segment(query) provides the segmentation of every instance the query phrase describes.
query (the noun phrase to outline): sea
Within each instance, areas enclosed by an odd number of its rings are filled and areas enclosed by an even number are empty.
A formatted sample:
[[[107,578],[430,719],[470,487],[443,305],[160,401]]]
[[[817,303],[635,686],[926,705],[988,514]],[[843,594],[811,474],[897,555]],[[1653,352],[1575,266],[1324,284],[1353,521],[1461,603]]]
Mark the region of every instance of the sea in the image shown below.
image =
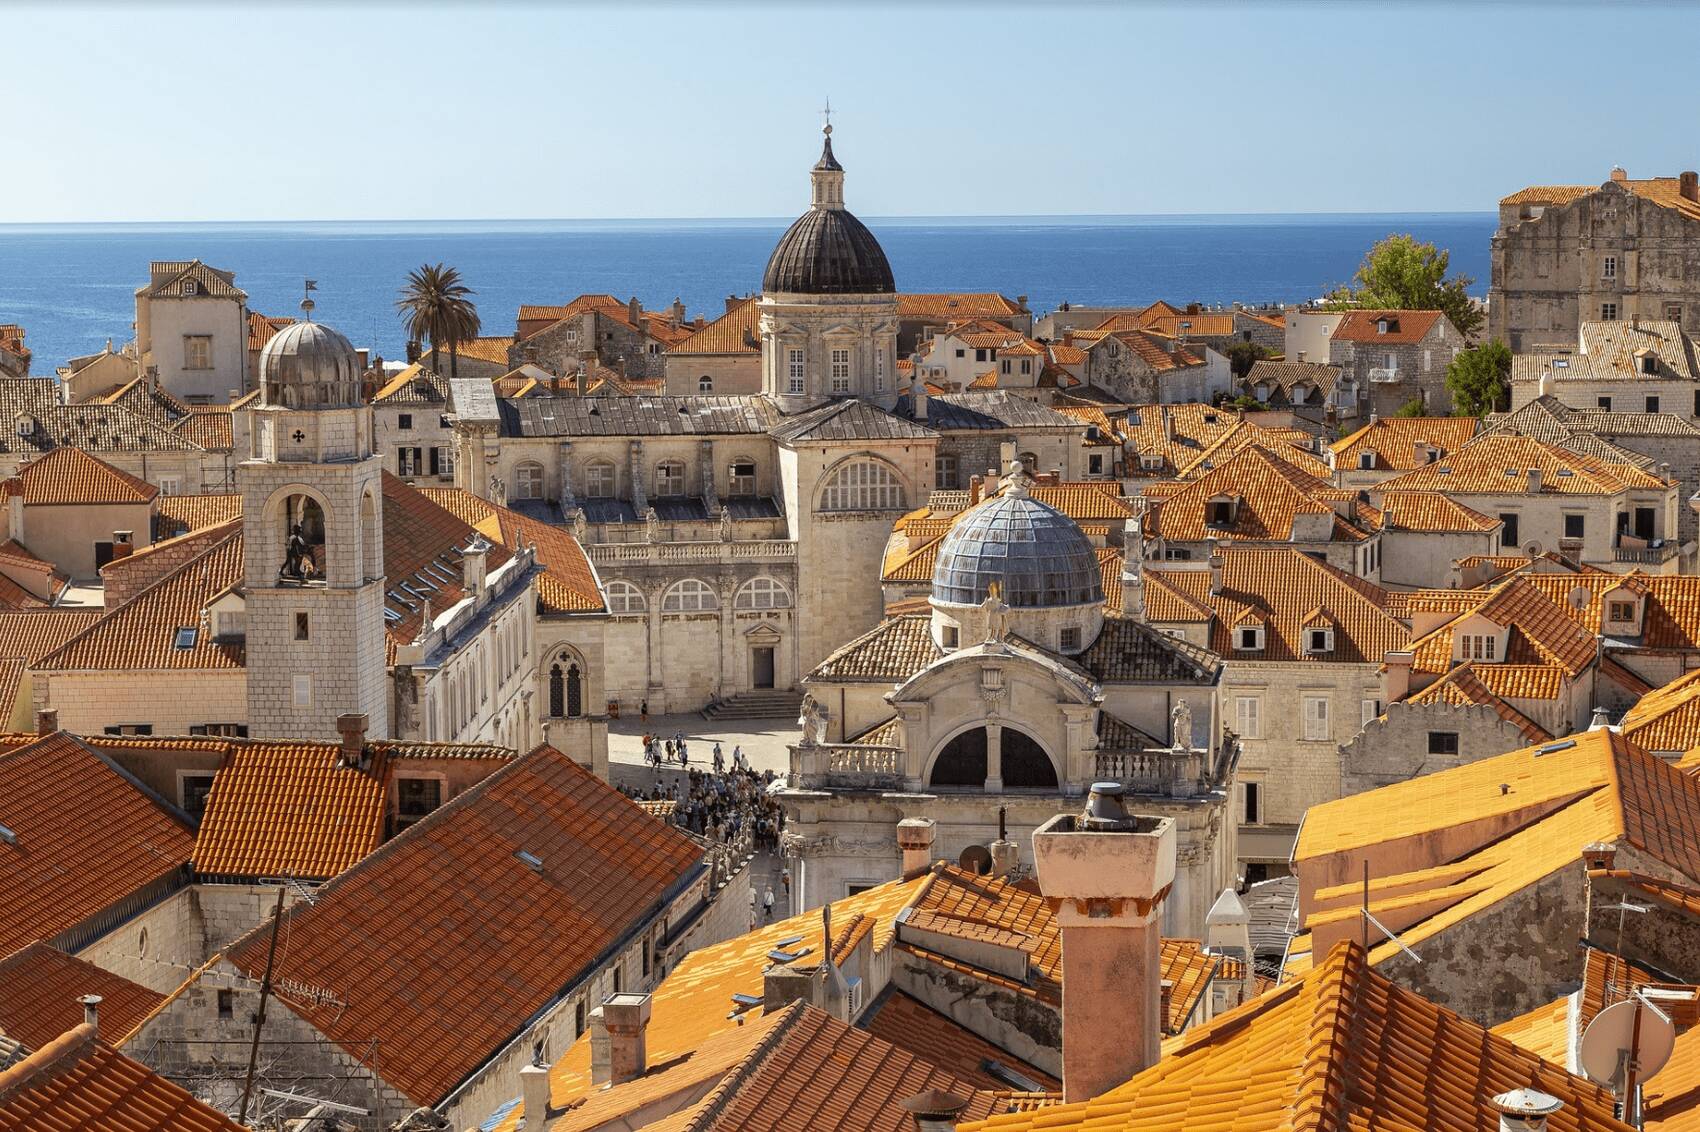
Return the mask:
[[[393,303],[410,270],[428,262],[453,265],[473,289],[486,334],[511,334],[519,305],[562,303],[583,292],[638,298],[651,310],[682,300],[691,316],[718,317],[728,296],[756,292],[767,257],[789,221],[784,219],[629,220],[103,224],[0,224],[0,323],[22,323],[38,374],[49,374],[68,359],[131,339],[135,289],[146,281],[149,261],[198,259],[234,273],[253,311],[295,316],[306,279],[317,281],[315,317],[386,358],[402,357],[405,338]],[[1351,214],[920,218],[864,218],[888,254],[900,291],[990,291],[1025,297],[1036,314],[1061,305],[1145,304],[1156,299],[1212,304],[1308,301],[1349,280],[1368,248],[1385,235],[1406,233],[1450,251],[1452,271],[1474,278],[1473,293],[1486,294],[1494,213]]]

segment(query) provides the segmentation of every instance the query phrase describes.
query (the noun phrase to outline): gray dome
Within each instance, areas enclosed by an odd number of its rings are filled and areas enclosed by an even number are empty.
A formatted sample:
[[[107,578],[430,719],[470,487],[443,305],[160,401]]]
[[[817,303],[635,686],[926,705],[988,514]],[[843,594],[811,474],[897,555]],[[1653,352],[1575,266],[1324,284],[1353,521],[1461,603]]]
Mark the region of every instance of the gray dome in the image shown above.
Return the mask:
[[[893,273],[881,246],[868,228],[847,210],[840,208],[816,208],[801,216],[785,233],[771,255],[764,274],[762,288],[765,293],[834,294],[883,294],[896,292]]]
[[[361,368],[356,350],[342,334],[326,325],[304,320],[282,328],[264,345],[259,358],[259,379],[262,389],[262,404],[292,408],[324,408],[360,406]]]
[[[1002,599],[1012,608],[1058,607],[1100,603],[1104,600],[1100,569],[1094,548],[1080,528],[1064,513],[1021,492],[1005,492],[973,509],[950,530],[939,549],[933,579],[933,598],[941,602],[969,605],[985,601],[992,581],[1002,583]]]

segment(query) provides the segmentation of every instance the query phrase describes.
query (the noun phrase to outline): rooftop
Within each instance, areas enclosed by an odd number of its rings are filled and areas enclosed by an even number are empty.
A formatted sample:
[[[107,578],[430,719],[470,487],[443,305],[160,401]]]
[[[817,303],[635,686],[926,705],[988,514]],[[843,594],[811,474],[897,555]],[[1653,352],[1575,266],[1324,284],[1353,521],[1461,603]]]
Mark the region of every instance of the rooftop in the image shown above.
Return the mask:
[[[10,1132],[74,1132],[97,1129],[101,1132],[245,1132],[244,1127],[199,1101],[181,1087],[99,1041],[92,1027],[79,1025],[0,1073],[0,1128]]]

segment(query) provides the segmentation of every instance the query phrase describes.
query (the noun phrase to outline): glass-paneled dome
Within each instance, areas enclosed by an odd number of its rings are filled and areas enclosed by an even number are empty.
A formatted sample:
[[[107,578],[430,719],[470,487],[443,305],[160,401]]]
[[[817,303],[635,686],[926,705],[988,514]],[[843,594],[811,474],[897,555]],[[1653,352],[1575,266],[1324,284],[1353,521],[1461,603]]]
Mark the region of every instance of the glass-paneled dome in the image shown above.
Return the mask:
[[[1100,603],[1104,600],[1099,564],[1093,546],[1077,525],[1064,513],[1027,495],[1024,490],[1009,490],[973,509],[947,533],[938,554],[933,579],[933,600],[967,606],[986,600],[991,582],[1001,582],[1002,600],[1012,608],[1061,607]]]

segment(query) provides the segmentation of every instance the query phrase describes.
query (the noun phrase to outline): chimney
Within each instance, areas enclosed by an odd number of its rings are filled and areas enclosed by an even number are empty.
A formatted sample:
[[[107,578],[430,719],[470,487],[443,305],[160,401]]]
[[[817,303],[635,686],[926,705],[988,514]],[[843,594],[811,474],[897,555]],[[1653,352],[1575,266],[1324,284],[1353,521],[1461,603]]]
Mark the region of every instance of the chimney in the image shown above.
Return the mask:
[[[133,539],[133,533],[129,531],[114,531],[111,561],[117,561],[129,557],[134,551]]]
[[[1414,661],[1414,652],[1407,650],[1390,650],[1384,654],[1383,699],[1386,704],[1397,703],[1409,695]]]
[[[593,349],[579,352],[579,368],[577,376],[577,391],[580,397],[585,396],[588,391],[589,377],[591,371],[597,363],[597,354]]]
[[[1574,561],[1579,562],[1584,548],[1584,539],[1562,538],[1558,542],[1558,550],[1559,554]]]
[[[1017,452],[1016,443],[1011,439],[1000,442],[999,472],[1000,476],[1009,472],[1017,460]]]
[[[982,474],[975,474],[970,477],[969,486],[970,497],[968,503],[970,508],[980,501],[984,478]],[[1700,506],[1697,506],[1696,510],[1700,510]],[[1696,497],[1700,497],[1699,492]]]
[[[1000,806],[998,811],[999,825],[998,837],[988,845],[992,862],[992,877],[1009,880],[1020,864],[1019,846],[1007,836],[1007,807]]]
[[[669,319],[672,326],[681,327],[686,321],[686,309],[680,298],[676,296],[669,309]]]
[[[1145,615],[1143,581],[1143,570],[1145,558],[1145,545],[1143,533],[1143,516],[1135,516],[1124,521],[1124,558],[1121,578],[1122,592],[1122,611],[1125,616],[1142,621]]]
[[[547,1067],[534,1061],[525,1065],[519,1072],[523,1109],[523,1117],[519,1127],[526,1132],[534,1132],[545,1128],[549,1115],[549,1071]]]
[[[1679,193],[1682,198],[1694,202],[1700,202],[1700,173],[1693,171],[1684,171],[1679,176]]]
[[[36,712],[36,734],[41,737],[56,733],[59,729],[57,709],[41,709]]]
[[[1609,730],[1611,726],[1608,711],[1604,706],[1595,706],[1592,710],[1591,721],[1588,731]]]
[[[1626,182],[1628,178],[1627,172],[1622,166],[1614,165],[1610,173],[1610,180],[1614,182]]]
[[[340,758],[343,766],[356,768],[362,765],[364,754],[365,738],[368,727],[368,716],[363,713],[344,713],[337,717],[337,727],[340,738],[341,751]]]
[[[1224,888],[1206,917],[1204,941],[1206,952],[1237,964],[1237,971],[1226,969],[1212,982],[1212,1014],[1219,1013],[1238,1005],[1250,997],[1252,992],[1254,959],[1249,934],[1249,915],[1243,903],[1231,888]]]
[[[473,543],[463,551],[463,587],[467,595],[475,597],[481,596],[485,588],[488,546],[481,537],[477,537]]]
[[[99,1014],[99,1007],[103,1000],[101,995],[93,994],[85,994],[76,999],[83,1007],[83,1022],[98,1034]]]
[[[1224,555],[1218,550],[1212,550],[1207,560],[1210,573],[1209,594],[1218,595],[1222,592],[1225,561]]]
[[[1499,1115],[1499,1132],[1545,1132],[1548,1118],[1563,1107],[1562,1101],[1532,1088],[1520,1088],[1493,1097],[1491,1103]]]
[[[1582,848],[1582,861],[1587,871],[1614,869],[1616,848],[1613,843],[1604,841],[1595,841],[1587,844]]]
[[[1168,1020],[1170,1016],[1174,983],[1172,979],[1164,978],[1160,980],[1158,1023],[1161,1032],[1166,1034],[1168,1030]]]
[[[969,1099],[937,1089],[930,1089],[899,1103],[900,1107],[909,1113],[912,1119],[915,1132],[953,1132],[962,1113],[970,1103]]]
[[[912,367],[912,380],[911,391],[912,413],[915,420],[925,422],[928,416],[928,395],[921,369],[921,355],[913,352],[910,356]]]
[[[1054,817],[1032,835],[1038,889],[1054,909],[1060,932],[1064,980],[1069,989],[1062,1002],[1063,1095],[1067,1103],[1085,1101],[1120,1085],[1158,1061],[1161,1035],[1161,977],[1159,918],[1175,874],[1175,829],[1171,818],[1129,816],[1123,806],[1120,783],[1094,783],[1082,813]]]
[[[1159,406],[1159,412],[1162,423],[1163,434],[1166,442],[1173,442],[1175,424],[1173,415],[1167,406]]]
[[[1527,470],[1527,489],[1530,494],[1538,494],[1542,488],[1542,474],[1539,468],[1531,468]]]
[[[593,1086],[605,1086],[611,1083],[611,1062],[610,1037],[605,1024],[604,1007],[597,1007],[589,1013],[588,1024],[591,1052],[591,1082]]]
[[[731,313],[737,306],[739,302],[739,298],[734,294],[729,294],[725,300],[725,313]]]
[[[634,326],[641,328],[642,307],[637,297],[633,296],[629,300],[627,306],[628,321]]]
[[[651,1012],[651,996],[647,994],[617,993],[603,1003],[603,1024],[607,1038],[609,1074],[609,1084],[618,1085],[642,1076],[646,1071],[646,1030]]]
[[[821,965],[822,983],[819,1006],[835,1018],[848,1024],[853,1024],[855,1020],[851,1015],[849,986],[832,955],[831,905],[829,901],[821,906],[823,935]]]
[[[897,840],[902,853],[902,874],[905,879],[911,879],[922,874],[931,866],[936,824],[932,818],[915,817],[902,819],[897,825]]]

